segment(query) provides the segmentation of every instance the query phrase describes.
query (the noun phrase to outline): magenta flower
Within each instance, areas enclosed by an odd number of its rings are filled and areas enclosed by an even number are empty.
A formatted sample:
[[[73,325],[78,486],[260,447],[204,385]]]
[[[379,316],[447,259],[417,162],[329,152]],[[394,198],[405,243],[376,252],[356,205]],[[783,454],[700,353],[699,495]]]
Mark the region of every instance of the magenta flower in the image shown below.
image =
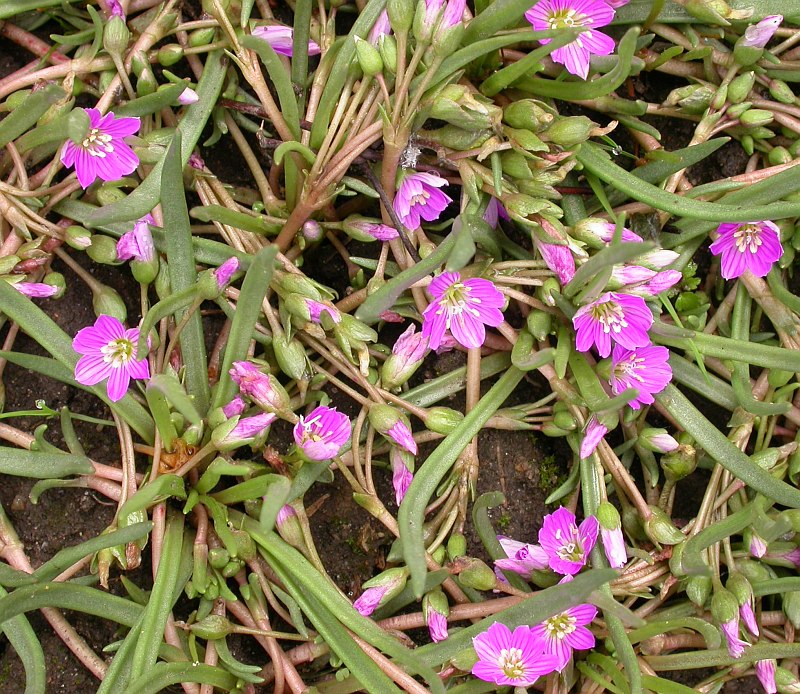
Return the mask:
[[[575,260],[568,246],[543,242],[534,236],[535,245],[548,268],[555,274],[562,286],[570,282],[576,272]]]
[[[392,353],[381,367],[381,380],[384,388],[391,390],[405,383],[414,374],[421,364],[428,350],[429,340],[424,334],[416,331],[416,326],[412,323],[397,339],[392,348]]]
[[[595,415],[592,415],[588,421],[584,430],[584,435],[580,446],[579,453],[581,459],[588,458],[595,451],[597,447],[609,430],[605,424],[599,421]]]
[[[372,236],[379,241],[390,241],[399,237],[398,231],[392,227],[384,224],[366,224],[364,229],[366,233]]]
[[[75,379],[81,384],[91,386],[107,379],[107,391],[109,399],[113,402],[119,401],[127,392],[131,378],[138,379],[148,379],[150,375],[148,359],[136,360],[136,348],[140,332],[138,328],[126,329],[117,318],[106,315],[100,315],[92,326],[81,328],[73,340],[73,349],[82,355],[75,367]]]
[[[212,271],[217,284],[217,288],[221,291],[229,284],[234,274],[239,270],[240,262],[236,256],[232,256],[224,262],[217,268]]]
[[[485,325],[496,327],[503,322],[502,308],[505,302],[503,295],[490,280],[479,278],[473,278],[462,281],[459,272],[444,272],[431,282],[429,290],[434,299],[423,313],[422,335],[429,338],[429,345],[433,350],[438,348],[446,332],[450,332],[457,342],[466,348],[476,348],[482,346],[486,338]]]
[[[189,158],[188,163],[190,167],[200,171],[204,171],[205,165],[204,160],[197,153],[192,153]]]
[[[446,180],[434,174],[419,172],[415,172],[404,177],[397,191],[393,204],[394,209],[404,226],[412,230],[420,227],[421,219],[428,221],[435,221],[453,200],[439,189],[449,184]]]
[[[539,543],[548,556],[548,562],[551,569],[556,572],[563,575],[575,575],[587,564],[589,554],[596,543],[599,523],[594,516],[589,516],[578,527],[575,516],[568,508],[562,507],[543,518],[543,525],[538,536]]]
[[[147,214],[135,223],[133,230],[122,235],[118,241],[116,247],[117,256],[119,260],[133,260],[146,263],[154,260],[156,256],[156,251],[149,225],[156,225],[152,215]]]
[[[125,20],[125,14],[121,4],[118,0],[106,0],[106,6],[108,10],[109,17],[119,17]]]
[[[398,421],[387,431],[385,435],[401,448],[415,456],[418,450],[416,441],[414,440],[413,435],[407,424],[402,419],[398,419]]]
[[[574,650],[587,650],[593,648],[595,644],[595,637],[586,625],[590,624],[597,614],[597,608],[588,604],[581,604],[547,619],[542,623],[531,628],[531,634],[544,643],[544,653],[555,657],[556,663],[555,670],[561,672],[568,664]]]
[[[748,47],[763,49],[771,39],[779,27],[783,20],[783,15],[770,15],[761,20],[757,24],[748,26],[741,41],[741,45]]]
[[[255,27],[252,31],[252,35],[268,42],[275,52],[288,57],[292,57],[293,53],[293,29],[289,27],[277,25],[261,26]],[[319,45],[313,41],[308,40],[308,55],[311,56],[320,54],[321,50]]]
[[[756,558],[761,558],[767,553],[767,543],[757,532],[753,530],[750,538],[749,547],[749,551],[750,555]]]
[[[658,273],[650,280],[629,290],[633,293],[643,296],[656,296],[671,288],[682,279],[682,273],[675,270],[665,270]]]
[[[399,507],[413,479],[413,458],[409,453],[402,451],[399,447],[392,446],[390,449],[390,464],[392,472],[392,483],[395,494],[396,503]]]
[[[592,55],[609,55],[614,51],[615,45],[613,39],[602,33],[594,30],[612,23],[614,11],[604,0],[540,0],[524,15],[536,31],[542,31],[550,29],[573,29],[577,27],[588,27],[575,40],[563,47],[553,51],[551,57],[554,62],[564,65],[568,72],[587,79],[589,71],[590,59]],[[546,45],[552,39],[541,39],[539,43]]]
[[[473,638],[473,645],[479,659],[472,669],[472,674],[482,680],[505,686],[525,687],[534,684],[538,678],[555,670],[557,665],[557,658],[545,652],[544,640],[535,638],[530,627],[524,626],[517,627],[513,632],[503,623],[494,623],[484,632]]]
[[[618,344],[613,347],[610,385],[615,396],[629,388],[638,390],[638,395],[628,403],[632,409],[637,410],[643,405],[648,405],[654,402],[653,395],[662,392],[672,378],[672,370],[669,364],[669,350],[665,347],[651,345],[634,349],[627,349]]]
[[[321,317],[322,313],[326,313],[335,324],[341,323],[342,318],[340,312],[335,308],[326,304],[311,299],[305,298],[304,300],[309,311],[310,317],[310,321],[317,324],[321,323]]]
[[[369,616],[380,606],[390,600],[402,591],[407,581],[408,571],[404,566],[387,570],[367,581],[361,586],[365,589],[361,596],[353,603],[354,608],[364,616]]]
[[[752,597],[742,605],[740,606],[739,610],[740,618],[750,633],[757,637],[759,636],[759,629],[753,606],[754,601]]]
[[[212,439],[216,447],[220,450],[231,450],[252,442],[258,437],[262,435],[277,418],[274,413],[261,413],[254,416],[238,418],[230,429],[226,429],[225,423],[215,432],[216,436],[212,435]]]
[[[777,687],[775,678],[776,674],[776,661],[772,659],[755,661],[755,673],[759,681],[767,694],[777,694]]]
[[[243,413],[247,405],[241,396],[237,395],[228,403],[221,408],[226,418],[230,419]]]
[[[578,351],[588,351],[594,345],[601,357],[606,358],[611,352],[612,339],[623,347],[630,349],[647,346],[651,342],[647,333],[653,322],[652,313],[642,298],[621,293],[609,292],[602,295],[596,300],[578,309],[573,318],[573,324],[576,331],[576,347]]]
[[[233,381],[238,385],[241,394],[250,397],[253,402],[266,411],[279,412],[288,409],[290,402],[289,396],[274,376],[262,372],[252,363],[245,361],[237,361],[232,364],[233,368],[229,372]]]
[[[329,460],[337,455],[350,438],[351,430],[351,423],[347,416],[339,412],[334,408],[319,406],[306,417],[301,416],[293,431],[294,440],[306,457],[313,461],[322,461]]]
[[[57,286],[45,284],[46,283],[24,282],[18,282],[11,285],[18,291],[29,298],[48,298],[53,296],[58,293],[59,289]]]
[[[718,237],[709,247],[713,255],[720,255],[721,274],[726,279],[735,279],[748,270],[757,277],[766,277],[774,262],[781,258],[783,250],[781,245],[779,228],[771,221],[745,223],[721,223],[717,229]]]
[[[495,567],[516,573],[529,580],[533,571],[546,569],[550,561],[547,553],[540,545],[519,542],[505,536],[498,535],[497,538],[508,558],[494,560]]]
[[[427,623],[431,640],[436,643],[443,641],[448,637],[448,627],[447,616],[432,608],[428,611],[427,618]]]
[[[745,650],[750,644],[743,640],[739,636],[739,616],[737,613],[734,618],[720,624],[722,630],[727,642],[727,646],[730,657],[737,659],[741,657]]]
[[[61,162],[68,168],[74,166],[79,183],[86,190],[98,177],[105,181],[116,181],[133,172],[139,164],[139,159],[123,138],[136,134],[140,126],[140,119],[136,117],[128,117],[116,118],[112,111],[104,116],[95,108],[84,109],[89,117],[91,127],[85,138],[80,143],[69,140],[64,144],[61,155]]]
[[[598,245],[598,241],[605,245],[609,244],[613,241],[617,225],[598,218],[587,218],[579,222],[576,226],[574,230],[576,237],[583,241],[590,244],[594,247],[603,247]],[[620,241],[628,243],[642,243],[643,239],[633,231],[623,227],[621,231]]]
[[[191,88],[187,86],[181,93],[178,97],[178,103],[182,105],[190,105],[195,103],[199,101],[199,95]]]

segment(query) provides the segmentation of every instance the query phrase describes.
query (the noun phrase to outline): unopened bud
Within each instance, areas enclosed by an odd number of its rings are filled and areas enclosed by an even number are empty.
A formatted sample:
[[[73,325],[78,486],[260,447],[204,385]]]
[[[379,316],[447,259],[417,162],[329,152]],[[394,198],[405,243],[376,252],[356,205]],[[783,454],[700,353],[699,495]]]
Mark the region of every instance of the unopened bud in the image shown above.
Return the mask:
[[[374,76],[380,74],[383,70],[383,62],[380,54],[376,47],[363,39],[356,36],[355,40],[357,58],[362,70],[366,76]]]
[[[103,33],[103,46],[110,55],[121,55],[127,50],[131,35],[124,19],[119,16],[112,16],[105,26]]]
[[[472,557],[462,556],[451,564],[451,572],[458,574],[460,582],[464,585],[468,587],[483,591],[491,590],[495,585],[497,579],[493,570],[485,563],[479,559]]]
[[[223,616],[214,614],[210,614],[202,620],[189,626],[189,630],[198,637],[205,640],[214,640],[221,639],[235,632],[235,628],[232,622]]]
[[[536,133],[545,128],[553,122],[555,116],[547,106],[543,103],[533,99],[525,99],[517,101],[513,101],[503,109],[503,121],[513,128],[526,129],[532,132]]]
[[[180,61],[184,56],[183,48],[178,44],[173,43],[160,47],[157,55],[159,64],[164,67],[169,67]]]
[[[93,308],[96,316],[107,315],[112,316],[125,323],[127,316],[127,311],[125,303],[119,293],[112,288],[105,285],[101,285],[93,293]]]
[[[705,605],[711,593],[712,587],[712,579],[708,576],[693,576],[688,579],[686,586],[686,590],[687,596],[693,604],[702,609]]]
[[[745,101],[749,95],[755,83],[755,73],[751,71],[740,75],[733,79],[729,85],[728,90],[728,101],[732,104],[739,104]]]
[[[638,440],[639,444],[646,449],[658,453],[669,453],[678,449],[679,445],[677,441],[663,428],[658,428],[646,427],[640,432]]]
[[[697,463],[697,453],[695,448],[690,445],[682,444],[675,451],[663,456],[660,462],[665,474],[666,478],[672,482],[676,482],[688,476],[696,469]]]
[[[794,627],[796,629],[800,629],[800,591],[789,591],[782,594],[782,607],[784,613]]]
[[[198,29],[189,34],[188,41],[190,47],[198,47],[206,45],[210,43],[214,40],[216,32],[216,28],[212,27],[206,27],[208,28]]]
[[[467,547],[466,537],[461,533],[454,533],[448,538],[447,547],[447,553],[451,560],[454,560],[466,555]]]
[[[649,506],[651,513],[650,518],[644,520],[645,531],[650,539],[656,544],[675,545],[681,543],[686,537],[677,529],[668,515],[661,509],[655,506]]]
[[[222,569],[230,560],[230,556],[228,550],[222,547],[218,547],[209,549],[208,558],[209,564],[216,569]]]
[[[301,380],[306,377],[306,356],[304,346],[297,340],[288,338],[284,335],[275,335],[273,338],[273,346],[275,357],[279,367],[283,373],[291,378]]]
[[[397,67],[397,45],[395,37],[391,35],[383,35],[378,42],[378,49],[385,68],[388,73],[395,74]]]
[[[444,435],[450,434],[463,419],[464,415],[460,412],[450,408],[438,406],[429,408],[427,412],[427,416],[424,421],[425,427],[431,431]]]
[[[408,31],[411,27],[415,16],[415,5],[414,0],[387,0],[386,9],[390,20],[391,26],[395,33],[401,34]]]
[[[753,109],[748,110],[739,117],[739,121],[744,125],[749,126],[764,126],[772,122],[774,118],[773,114],[771,111],[763,109]]]
[[[724,588],[718,587],[714,592],[711,603],[711,613],[715,620],[721,624],[729,622],[738,619],[739,605],[735,597],[731,592]]]

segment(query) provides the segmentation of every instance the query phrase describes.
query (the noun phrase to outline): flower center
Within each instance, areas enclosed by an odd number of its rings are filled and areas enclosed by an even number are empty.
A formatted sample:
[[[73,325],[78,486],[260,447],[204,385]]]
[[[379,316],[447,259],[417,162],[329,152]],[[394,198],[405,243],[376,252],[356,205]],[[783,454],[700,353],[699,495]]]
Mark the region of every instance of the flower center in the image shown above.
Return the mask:
[[[736,247],[738,251],[743,253],[748,251],[753,254],[757,253],[759,248],[762,244],[761,233],[761,228],[756,225],[751,225],[747,224],[742,226],[735,232],[733,236]]]
[[[111,135],[104,133],[98,128],[92,128],[82,143],[82,147],[92,156],[104,158],[109,154],[114,152],[114,147],[111,143],[113,139]]]
[[[619,333],[628,326],[622,307],[617,303],[613,301],[608,301],[593,306],[591,310],[592,317],[601,324],[604,332],[608,333],[612,332]]]
[[[324,433],[321,429],[320,420],[321,422],[321,415],[318,415],[308,420],[302,420],[303,431],[302,442],[304,443],[309,441],[316,442],[323,441],[332,434],[332,432]]]
[[[576,630],[576,619],[567,612],[564,612],[545,621],[545,627],[550,637],[561,640]]]
[[[427,202],[430,197],[430,193],[423,189],[420,193],[415,195],[411,198],[410,205],[412,207],[418,205],[426,206]]]
[[[100,351],[103,356],[104,361],[111,364],[115,368],[119,368],[132,361],[135,347],[129,339],[121,338],[112,341],[101,347]]]
[[[497,664],[506,676],[511,679],[518,679],[524,676],[526,669],[521,649],[515,648],[503,649],[499,653]]]
[[[556,539],[562,542],[556,551],[557,556],[563,561],[583,563],[584,559],[584,553],[578,537],[577,533],[574,529],[569,538],[564,538],[560,529],[556,533]]]
[[[592,24],[592,18],[584,14],[578,12],[573,8],[566,8],[562,10],[554,12],[548,16],[547,21],[549,29],[560,29],[577,27],[582,26],[586,26]]]
[[[641,357],[635,357],[633,356],[628,359],[617,363],[614,368],[615,377],[619,380],[626,377],[630,379],[634,379],[638,381],[643,381],[643,377],[638,373],[644,366],[645,359]]]

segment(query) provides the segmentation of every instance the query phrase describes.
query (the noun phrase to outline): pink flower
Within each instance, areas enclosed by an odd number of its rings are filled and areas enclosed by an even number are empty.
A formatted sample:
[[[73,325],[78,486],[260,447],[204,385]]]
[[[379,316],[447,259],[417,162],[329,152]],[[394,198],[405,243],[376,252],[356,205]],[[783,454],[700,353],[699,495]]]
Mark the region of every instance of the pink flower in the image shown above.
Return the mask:
[[[739,611],[740,617],[745,626],[750,632],[752,634],[757,637],[759,636],[759,629],[753,606],[753,597],[740,606]]]
[[[649,450],[660,453],[669,453],[678,449],[679,445],[678,441],[663,429],[645,428],[640,432],[639,441]]]
[[[267,411],[280,412],[287,409],[289,405],[289,396],[274,376],[262,373],[254,364],[246,361],[237,361],[232,364],[233,368],[229,372],[233,381],[238,385],[241,394],[250,397],[255,404]]]
[[[214,442],[222,450],[235,448],[250,442],[265,432],[268,427],[277,419],[276,415],[272,413],[262,413],[248,417],[240,418],[229,432]]]
[[[228,403],[222,407],[222,411],[226,418],[230,419],[243,413],[246,408],[246,403],[238,394]]]
[[[763,538],[755,531],[752,531],[749,546],[749,551],[752,557],[761,558],[766,554],[767,548],[767,544]]]
[[[567,245],[552,244],[543,242],[534,236],[535,244],[548,268],[555,274],[562,286],[567,284],[573,277],[576,270],[575,261],[571,251]]]
[[[326,304],[311,299],[305,298],[304,300],[309,311],[310,315],[310,321],[317,324],[321,323],[321,317],[322,313],[326,313],[335,324],[340,323],[342,319],[339,311],[335,308]]]
[[[547,553],[540,545],[519,542],[505,536],[498,535],[497,538],[508,558],[495,560],[494,565],[500,569],[514,572],[529,580],[533,571],[546,569],[550,561]]]
[[[434,299],[424,311],[423,318],[422,334],[429,338],[429,345],[433,350],[438,348],[445,333],[450,331],[455,340],[465,348],[476,348],[482,346],[486,338],[485,325],[496,327],[503,322],[502,308],[504,304],[504,296],[491,281],[480,278],[473,278],[462,281],[459,272],[444,272],[431,282],[429,290]]]
[[[412,230],[420,227],[421,219],[428,221],[435,221],[453,200],[439,189],[449,184],[446,180],[434,174],[420,172],[416,172],[405,176],[398,189],[393,204],[394,209],[404,226]]]
[[[218,289],[221,291],[229,284],[233,275],[239,270],[240,262],[236,256],[232,256],[212,272],[216,280]]]
[[[779,227],[770,221],[745,223],[721,223],[717,229],[718,237],[709,247],[713,255],[720,255],[721,274],[726,279],[735,279],[748,270],[754,275],[760,277],[766,276],[774,263],[781,257],[783,251],[780,241]]]
[[[392,227],[384,224],[368,224],[365,229],[366,233],[372,236],[377,240],[382,241],[390,241],[399,237],[398,231]]]
[[[301,416],[293,431],[294,440],[297,445],[310,460],[315,461],[329,460],[337,455],[350,438],[351,430],[351,423],[347,416],[339,412],[334,408],[319,406],[306,417]]]
[[[80,143],[69,140],[64,144],[61,155],[61,162],[68,168],[74,166],[79,183],[86,190],[98,177],[105,181],[116,181],[136,170],[140,160],[123,138],[136,134],[140,126],[140,119],[136,117],[128,117],[116,118],[112,111],[104,116],[96,108],[84,109],[90,119],[90,128],[85,138]]]
[[[45,284],[46,283],[22,282],[18,282],[11,285],[18,291],[24,295],[31,298],[48,298],[53,296],[58,293],[59,289],[57,286]]]
[[[727,640],[727,646],[730,657],[737,659],[741,657],[745,650],[750,645],[739,637],[739,616],[738,614],[732,619],[721,623],[721,628]]]
[[[587,79],[589,71],[590,59],[592,55],[607,55],[612,53],[615,47],[614,40],[602,33],[594,30],[610,24],[614,17],[614,10],[604,0],[540,0],[524,15],[536,31],[552,29],[572,29],[578,27],[587,27],[587,31],[581,33],[575,40],[563,47],[553,51],[551,55],[553,61],[564,65],[568,72]],[[552,39],[541,39],[539,43],[546,45]]]
[[[783,15],[770,15],[761,20],[757,24],[748,26],[741,41],[741,45],[748,47],[758,48],[763,49],[771,39],[779,27],[783,20]]]
[[[623,6],[627,4],[631,0],[605,0],[606,4],[608,4],[610,8],[616,9]]]
[[[182,105],[190,105],[195,103],[199,101],[199,97],[197,93],[191,88],[187,87],[178,97],[178,103]]]
[[[189,158],[188,163],[190,167],[195,169],[201,171],[205,168],[205,164],[203,159],[197,153],[192,153]]]
[[[437,34],[461,23],[466,6],[466,0],[448,0],[437,29]],[[437,0],[433,0],[434,5]]]
[[[388,586],[377,586],[375,587],[366,589],[359,598],[354,601],[353,606],[358,612],[364,616],[368,616],[372,614],[379,605],[388,591]]]
[[[81,328],[73,340],[73,349],[82,355],[75,367],[75,379],[81,384],[91,386],[107,379],[107,390],[109,399],[113,402],[119,401],[127,392],[131,378],[138,379],[146,379],[150,378],[148,359],[136,360],[136,348],[140,332],[138,328],[125,329],[121,322],[116,318],[108,315],[100,315],[92,326]]]
[[[609,564],[613,568],[621,568],[627,563],[627,553],[624,536],[621,527],[611,529],[607,529],[601,526],[600,531],[604,551]]]
[[[544,643],[544,653],[556,657],[556,663],[555,670],[561,672],[568,664],[574,650],[587,650],[593,648],[595,644],[595,637],[586,625],[590,624],[597,614],[597,608],[588,604],[582,604],[569,609],[559,614],[549,618],[540,624],[531,628],[532,635]]]
[[[500,686],[526,687],[532,685],[540,677],[553,671],[557,665],[557,658],[545,652],[544,640],[535,638],[530,628],[526,626],[517,627],[513,632],[503,623],[494,623],[484,632],[473,638],[473,645],[479,659],[472,669],[472,674],[482,680],[495,683]]]
[[[755,661],[755,673],[766,693],[767,694],[775,694],[778,692],[775,679],[776,671],[776,661],[772,659]]]
[[[417,445],[412,433],[407,424],[402,419],[398,419],[396,423],[387,431],[385,435],[401,448],[407,451],[413,455],[417,455]]]
[[[289,27],[277,25],[261,26],[255,27],[252,31],[252,35],[268,42],[275,52],[288,57],[292,57],[293,53],[293,29]],[[313,41],[308,40],[308,55],[311,56],[320,54],[321,50],[319,45]]]
[[[392,472],[392,483],[395,494],[396,502],[399,507],[413,479],[413,458],[410,454],[395,446],[390,447],[390,464]]]
[[[608,427],[603,423],[599,421],[595,415],[592,415],[588,421],[585,428],[584,433],[579,452],[580,458],[583,459],[588,458],[596,449],[600,442],[609,431]]]
[[[109,17],[119,17],[125,20],[125,14],[119,0],[106,0],[106,4],[109,13]]]
[[[671,288],[682,279],[682,273],[675,270],[666,270],[657,273],[652,279],[645,283],[631,289],[630,292],[643,296],[656,296]]]
[[[379,44],[382,37],[392,33],[392,29],[387,10],[383,10],[370,31],[367,39],[370,44],[377,47]]]
[[[508,214],[504,207],[497,198],[491,197],[482,218],[494,229],[496,229],[501,218],[507,220],[509,219]]]
[[[133,260],[141,262],[152,262],[156,256],[156,251],[149,225],[156,223],[151,215],[147,214],[135,223],[133,230],[122,235],[118,241],[116,247],[117,256],[119,260]]]
[[[434,609],[429,609],[427,617],[427,623],[431,640],[436,643],[443,641],[448,637],[448,626],[447,617]]]
[[[574,229],[576,235],[579,239],[591,244],[596,245],[598,240],[604,244],[609,244],[613,241],[616,229],[616,225],[597,218],[588,218],[579,222]],[[642,243],[643,239],[633,231],[623,227],[621,230],[620,242],[633,243]]]
[[[414,374],[421,364],[428,350],[429,340],[423,333],[417,333],[415,324],[410,324],[406,330],[398,337],[392,349],[392,353],[383,364],[381,370],[381,380],[384,388],[391,390],[405,383]]]
[[[362,587],[366,589],[362,594],[353,604],[354,608],[364,616],[369,616],[380,606],[390,600],[402,591],[407,581],[408,571],[404,566],[387,570],[364,583]]]
[[[596,543],[599,523],[594,516],[589,516],[578,527],[575,516],[568,508],[562,507],[545,517],[538,538],[540,544],[548,556],[548,562],[551,569],[556,572],[563,575],[575,575],[587,564],[589,554]]]
[[[628,403],[632,409],[637,410],[643,405],[648,405],[654,402],[653,395],[662,392],[672,378],[672,372],[669,362],[669,351],[666,347],[650,345],[633,349],[627,349],[618,344],[613,347],[610,385],[615,396],[629,388],[637,389],[638,395]]]
[[[623,347],[630,349],[647,346],[651,342],[647,333],[653,322],[652,313],[642,298],[621,293],[609,292],[602,295],[596,300],[578,309],[573,318],[573,324],[576,331],[576,347],[578,351],[588,351],[594,345],[601,357],[606,358],[611,352],[612,339]]]

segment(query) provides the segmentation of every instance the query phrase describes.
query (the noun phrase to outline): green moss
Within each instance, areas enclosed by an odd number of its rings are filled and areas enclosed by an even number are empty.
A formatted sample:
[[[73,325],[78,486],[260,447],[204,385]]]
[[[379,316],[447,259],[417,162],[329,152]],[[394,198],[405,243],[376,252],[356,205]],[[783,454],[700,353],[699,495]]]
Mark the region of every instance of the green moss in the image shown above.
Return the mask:
[[[539,487],[546,493],[548,493],[556,488],[563,480],[563,475],[557,463],[554,455],[548,455],[539,460]]]

